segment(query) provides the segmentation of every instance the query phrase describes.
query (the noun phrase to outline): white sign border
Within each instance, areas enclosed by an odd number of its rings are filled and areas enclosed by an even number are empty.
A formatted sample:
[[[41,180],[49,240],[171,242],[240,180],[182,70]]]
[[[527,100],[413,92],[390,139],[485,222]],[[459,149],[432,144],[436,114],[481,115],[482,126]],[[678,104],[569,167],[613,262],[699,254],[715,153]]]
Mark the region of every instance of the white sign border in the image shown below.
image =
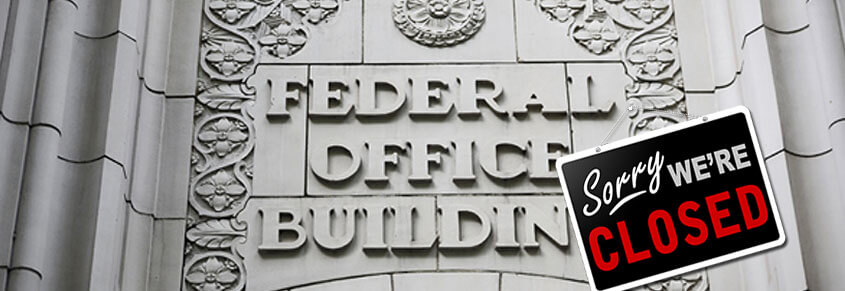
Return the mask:
[[[681,275],[700,269],[773,248],[783,245],[786,240],[779,211],[776,202],[763,156],[751,118],[750,112],[745,106],[737,106],[680,123],[644,133],[608,144],[580,151],[576,153],[561,157],[556,160],[556,168],[562,187],[571,221],[573,222],[577,241],[588,278],[589,284],[592,291],[621,291],[637,287],[657,281]],[[562,172],[562,166],[567,163],[628,145],[720,119],[738,113],[743,114],[747,122],[753,144],[755,149],[757,162],[761,169],[765,186],[777,226],[779,236],[777,240],[714,258],[676,269],[668,271],[602,290],[597,289],[592,275],[592,271],[583,241],[570,197],[570,193]]]

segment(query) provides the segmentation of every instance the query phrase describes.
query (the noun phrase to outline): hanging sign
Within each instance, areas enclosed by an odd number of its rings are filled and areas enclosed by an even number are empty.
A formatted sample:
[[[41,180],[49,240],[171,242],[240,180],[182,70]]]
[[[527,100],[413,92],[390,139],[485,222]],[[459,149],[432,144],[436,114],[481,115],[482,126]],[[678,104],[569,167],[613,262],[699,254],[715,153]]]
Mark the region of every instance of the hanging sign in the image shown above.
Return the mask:
[[[624,290],[675,276],[781,245],[785,239],[764,162],[748,110],[743,107],[738,107],[560,158],[556,164],[581,252],[593,290]]]

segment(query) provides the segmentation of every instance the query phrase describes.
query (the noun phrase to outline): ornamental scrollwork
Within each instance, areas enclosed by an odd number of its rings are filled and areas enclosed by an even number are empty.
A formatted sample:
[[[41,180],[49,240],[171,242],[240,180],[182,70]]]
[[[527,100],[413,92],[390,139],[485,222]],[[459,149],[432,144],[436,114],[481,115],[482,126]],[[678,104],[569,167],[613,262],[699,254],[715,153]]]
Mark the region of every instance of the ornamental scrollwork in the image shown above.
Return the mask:
[[[255,97],[254,92],[244,86],[245,79],[251,75],[259,63],[270,63],[282,61],[305,49],[312,31],[331,20],[341,10],[345,0],[205,0],[203,6],[203,17],[200,43],[199,80],[194,111],[194,127],[188,202],[190,206],[186,234],[184,281],[186,288],[196,290],[242,290],[245,285],[245,270],[241,258],[233,248],[234,242],[245,238],[246,226],[237,223],[234,218],[244,207],[252,192],[252,178],[253,152],[255,141],[254,118],[251,112]]]
[[[452,46],[467,40],[480,30],[484,22],[486,13],[483,0],[395,0],[392,11],[394,23],[399,30],[408,38],[422,45],[437,47]]]
[[[640,132],[659,128],[686,120],[686,111],[681,74],[676,29],[674,23],[673,5],[671,0],[525,0],[532,1],[540,12],[551,21],[563,24],[568,28],[567,37],[589,53],[598,56],[611,56],[617,54],[624,65],[626,73],[633,81],[632,85],[627,89],[628,115],[631,119],[628,135],[635,135]]]
[[[305,47],[309,37],[309,31],[326,22],[339,12],[344,0],[209,0],[204,5],[205,17],[201,42],[201,68],[212,80],[231,81],[241,81],[254,71],[254,67],[260,62],[271,62],[280,61],[294,55]]]

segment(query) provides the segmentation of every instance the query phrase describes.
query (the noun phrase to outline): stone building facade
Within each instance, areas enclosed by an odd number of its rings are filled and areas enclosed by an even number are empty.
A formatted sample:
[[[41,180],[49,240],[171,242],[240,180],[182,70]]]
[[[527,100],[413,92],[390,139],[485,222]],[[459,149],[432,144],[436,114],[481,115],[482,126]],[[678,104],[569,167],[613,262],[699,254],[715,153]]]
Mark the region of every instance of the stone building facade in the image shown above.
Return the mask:
[[[840,290],[845,272],[845,196],[842,191],[845,162],[845,2],[828,0],[34,0],[0,0],[0,290],[27,290],[590,290],[551,162],[559,156],[733,106],[744,105],[752,112],[787,234],[785,247],[639,288],[643,290]]]

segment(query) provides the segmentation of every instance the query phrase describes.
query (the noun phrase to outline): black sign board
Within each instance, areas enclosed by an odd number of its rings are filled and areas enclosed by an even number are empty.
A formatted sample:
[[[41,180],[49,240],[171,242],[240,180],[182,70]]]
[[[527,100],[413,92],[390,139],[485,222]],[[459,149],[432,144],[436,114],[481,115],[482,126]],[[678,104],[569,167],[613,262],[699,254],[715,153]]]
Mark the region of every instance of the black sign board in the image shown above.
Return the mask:
[[[785,239],[763,159],[747,108],[738,107],[560,158],[557,162],[557,168],[588,274],[592,290],[624,290],[685,273],[781,245]]]

